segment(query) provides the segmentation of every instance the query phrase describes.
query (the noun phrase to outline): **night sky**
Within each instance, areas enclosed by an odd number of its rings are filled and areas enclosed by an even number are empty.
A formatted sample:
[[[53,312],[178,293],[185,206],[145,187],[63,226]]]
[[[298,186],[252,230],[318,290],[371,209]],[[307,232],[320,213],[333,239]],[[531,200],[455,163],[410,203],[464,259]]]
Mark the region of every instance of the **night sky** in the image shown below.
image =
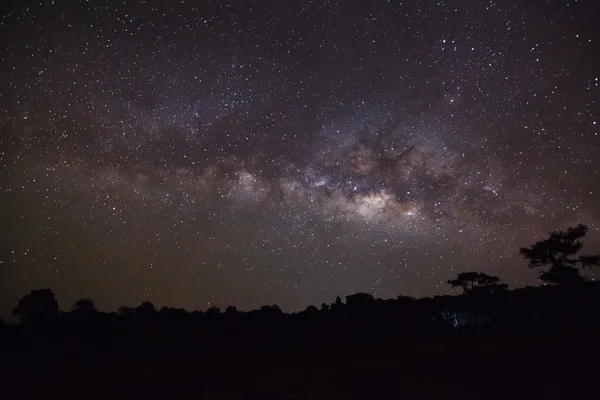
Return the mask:
[[[395,1],[242,1],[14,1],[3,10],[0,22],[0,316],[7,319],[18,298],[34,289],[52,287],[64,311],[81,297],[92,297],[102,311],[149,300],[156,304],[196,309],[233,304],[244,310],[275,303],[290,312],[363,290],[386,299],[400,294],[421,297],[455,292],[445,283],[461,271],[476,270],[498,276],[512,288],[537,283],[537,271],[528,270],[517,249],[546,236],[548,231],[583,222],[590,226],[588,249],[594,251],[600,224],[600,37],[594,34],[600,9],[598,1]]]

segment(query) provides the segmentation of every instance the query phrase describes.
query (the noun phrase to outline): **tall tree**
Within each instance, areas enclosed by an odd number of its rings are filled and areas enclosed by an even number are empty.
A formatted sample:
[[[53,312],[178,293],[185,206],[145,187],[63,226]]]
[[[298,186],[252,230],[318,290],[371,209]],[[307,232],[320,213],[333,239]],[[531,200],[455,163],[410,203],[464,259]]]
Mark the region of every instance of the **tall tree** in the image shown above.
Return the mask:
[[[335,302],[331,305],[330,310],[333,314],[342,312],[344,308],[344,304],[341,299],[339,295],[335,297],[337,298],[336,299]]]
[[[507,285],[500,283],[500,278],[483,273],[470,271],[472,272],[465,272],[459,273],[456,279],[446,281],[453,287],[461,287],[464,294],[477,294],[492,293],[508,289]]]
[[[550,283],[561,285],[568,285],[581,283],[586,280],[581,274],[577,266],[583,268],[600,265],[600,255],[586,256],[577,256],[583,247],[581,240],[588,232],[588,226],[580,224],[575,227],[570,227],[565,231],[558,230],[550,233],[548,238],[537,242],[527,248],[520,248],[520,254],[529,261],[529,268],[550,267],[547,271],[540,272],[540,280]]]
[[[42,289],[38,290],[33,290],[28,294],[22,297],[19,301],[17,307],[13,310],[13,314],[19,318],[21,322],[34,322],[47,321],[58,317],[59,313],[59,306],[51,289]]]

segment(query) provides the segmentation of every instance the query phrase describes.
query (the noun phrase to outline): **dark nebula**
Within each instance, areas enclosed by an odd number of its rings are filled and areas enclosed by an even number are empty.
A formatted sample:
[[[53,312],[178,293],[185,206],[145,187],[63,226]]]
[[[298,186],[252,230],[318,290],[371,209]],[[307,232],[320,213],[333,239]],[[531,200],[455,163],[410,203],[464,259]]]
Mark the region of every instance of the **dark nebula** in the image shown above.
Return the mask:
[[[0,21],[0,186],[2,246],[0,252],[0,315],[7,319],[18,298],[33,289],[51,287],[64,310],[81,297],[92,297],[103,311],[148,300],[157,304],[197,309],[235,304],[242,310],[276,302],[285,310],[296,310],[359,291],[382,297],[435,295],[451,291],[445,282],[461,271],[476,270],[496,275],[512,287],[536,283],[536,276],[519,257],[518,248],[546,236],[548,231],[583,222],[590,226],[588,250],[596,250],[599,222],[600,132],[600,37],[594,34],[600,9],[596,1],[220,1],[57,1],[19,1],[5,4]]]

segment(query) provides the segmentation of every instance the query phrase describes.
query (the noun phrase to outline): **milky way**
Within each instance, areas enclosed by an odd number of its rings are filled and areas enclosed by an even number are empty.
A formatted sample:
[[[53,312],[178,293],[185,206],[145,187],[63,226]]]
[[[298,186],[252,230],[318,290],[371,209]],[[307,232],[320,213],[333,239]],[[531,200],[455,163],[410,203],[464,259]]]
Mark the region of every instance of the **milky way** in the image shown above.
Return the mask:
[[[588,247],[595,246],[599,222],[600,49],[594,30],[597,2],[529,1],[207,1],[121,2],[57,1],[15,2],[5,7],[0,22],[1,185],[2,217],[0,315],[7,317],[17,298],[34,288],[53,287],[64,310],[80,297],[92,297],[105,311],[145,301],[193,309],[234,304],[243,309],[276,303],[286,310],[296,310],[362,290],[381,297],[437,295],[452,292],[445,282],[461,271],[476,270],[497,275],[512,287],[536,283],[536,276],[518,256],[518,249],[550,231],[583,221],[592,228]]]

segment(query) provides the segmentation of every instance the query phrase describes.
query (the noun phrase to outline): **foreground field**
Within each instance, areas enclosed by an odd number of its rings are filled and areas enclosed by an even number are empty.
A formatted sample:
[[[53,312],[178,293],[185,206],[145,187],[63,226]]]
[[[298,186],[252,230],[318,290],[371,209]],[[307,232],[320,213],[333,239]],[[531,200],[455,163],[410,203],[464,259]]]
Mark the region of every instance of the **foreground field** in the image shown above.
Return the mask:
[[[146,399],[384,399],[433,399],[580,398],[592,396],[600,379],[598,333],[589,331],[584,334],[570,333],[539,334],[524,336],[473,338],[457,338],[388,344],[319,348],[273,352],[218,353],[201,357],[175,357],[167,359],[124,360],[120,359],[97,361],[71,362],[48,359],[25,365],[4,365],[1,376],[3,393],[20,398],[97,399],[101,398]]]

